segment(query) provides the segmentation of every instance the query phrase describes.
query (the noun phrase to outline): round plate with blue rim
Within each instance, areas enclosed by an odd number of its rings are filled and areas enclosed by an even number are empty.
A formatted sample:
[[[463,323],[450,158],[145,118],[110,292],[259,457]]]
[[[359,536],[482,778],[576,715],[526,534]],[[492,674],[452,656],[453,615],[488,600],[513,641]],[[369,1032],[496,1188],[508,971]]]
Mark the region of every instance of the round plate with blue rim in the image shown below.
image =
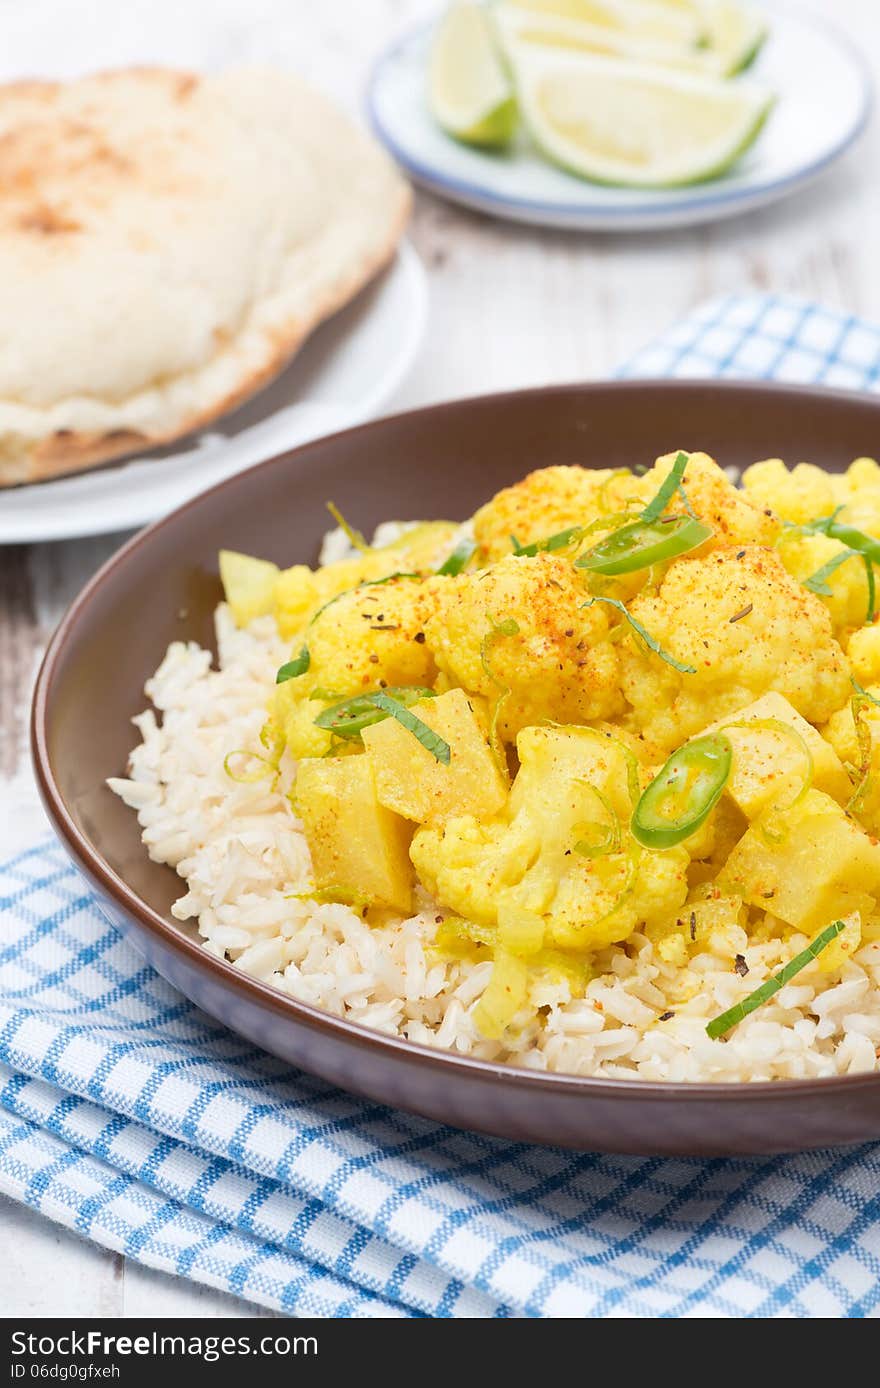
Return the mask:
[[[760,55],[743,80],[757,79],[777,93],[777,103],[755,146],[727,173],[707,183],[676,189],[650,190],[609,187],[587,182],[541,159],[522,135],[508,152],[487,152],[461,145],[444,134],[431,117],[426,97],[430,27],[411,33],[386,50],[374,67],[368,94],[369,113],[376,133],[413,180],[441,196],[495,216],[537,225],[583,230],[638,231],[695,224],[737,215],[789,195],[825,171],[853,144],[867,124],[872,102],[872,81],[859,52],[846,36],[815,15],[774,3],[767,6],[771,29]]]

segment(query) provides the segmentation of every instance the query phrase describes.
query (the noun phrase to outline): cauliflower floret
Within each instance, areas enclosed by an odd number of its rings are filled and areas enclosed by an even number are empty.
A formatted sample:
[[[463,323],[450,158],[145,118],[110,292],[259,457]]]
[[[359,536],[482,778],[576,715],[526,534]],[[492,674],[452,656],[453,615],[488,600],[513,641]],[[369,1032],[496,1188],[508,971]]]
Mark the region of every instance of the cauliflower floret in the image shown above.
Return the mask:
[[[880,465],[872,458],[863,457],[854,461],[847,470],[839,484],[845,494],[843,498],[846,508],[843,514],[845,520],[876,537],[880,537]]]
[[[429,586],[411,578],[395,578],[386,583],[366,585],[345,593],[320,612],[303,634],[310,656],[307,672],[276,687],[274,716],[293,757],[320,757],[330,745],[330,735],[313,724],[327,702],[389,686],[430,687],[437,674],[423,629],[434,606]],[[330,698],[312,698],[318,689]]]
[[[880,617],[872,625],[858,628],[850,637],[847,648],[847,653],[854,677],[862,686],[880,682]]]
[[[632,806],[629,796],[627,754],[617,739],[590,729],[527,727],[516,740],[520,766],[503,816],[482,822],[469,815],[416,831],[410,854],[420,878],[440,901],[466,918],[493,928],[512,918],[541,918],[544,923],[543,943],[571,950],[596,950],[627,937],[638,925],[673,918],[687,895],[688,850],[681,846],[658,853],[637,849],[628,829]],[[619,849],[600,851],[609,834],[619,840]],[[593,856],[575,850],[579,842],[595,849]]]
[[[585,526],[602,516],[621,512],[638,493],[633,477],[628,472],[605,469],[590,470],[575,466],[553,466],[534,471],[517,484],[499,492],[477,512],[474,518],[474,534],[484,556],[490,561],[509,555],[512,549],[512,535],[522,545],[540,541],[571,526]]]
[[[803,524],[814,518],[830,514],[838,503],[834,488],[834,479],[822,469],[810,464],[800,463],[790,473],[783,460],[776,458],[757,462],[746,470],[743,476],[743,489],[746,496],[760,505],[768,506],[784,520],[797,524]]]
[[[837,508],[841,508],[840,520],[880,537],[880,465],[872,458],[855,459],[844,474],[831,474],[814,465],[802,463],[789,470],[781,459],[773,459],[754,464],[744,473],[743,484],[746,495],[774,509],[784,520],[796,524],[805,524],[812,520],[832,514]]]
[[[781,523],[769,508],[739,491],[714,460],[705,453],[696,452],[689,454],[683,485],[690,506],[695,515],[714,530],[715,535],[706,548],[724,545],[750,544],[772,546],[781,530]],[[656,494],[677,458],[677,452],[659,458],[653,467],[638,483],[638,493],[645,504]],[[682,501],[673,497],[667,511],[682,510]]]
[[[449,680],[496,703],[501,696],[497,727],[502,738],[511,742],[520,728],[547,719],[568,722],[585,722],[610,716],[622,709],[616,649],[607,641],[609,626],[606,608],[585,606],[587,591],[570,562],[556,555],[543,553],[530,558],[507,557],[487,571],[433,580],[429,585],[437,608],[425,627],[429,647],[439,668]]]
[[[390,544],[359,553],[313,570],[305,565],[295,565],[278,573],[274,583],[274,613],[282,638],[291,640],[301,633],[309,621],[322,605],[363,583],[386,577],[398,571],[432,573],[452,548],[459,529],[453,522],[425,522],[411,527]]]
[[[790,578],[776,552],[755,548],[719,550],[705,557],[679,560],[669,568],[657,592],[644,592],[631,603],[631,615],[678,661],[694,668],[695,674],[680,673],[634,638],[620,645],[622,686],[632,709],[631,722],[656,744],[670,751],[713,721],[733,713],[772,688],[786,697],[809,722],[823,722],[846,701],[850,693],[848,661],[832,634],[830,618],[821,600]]]

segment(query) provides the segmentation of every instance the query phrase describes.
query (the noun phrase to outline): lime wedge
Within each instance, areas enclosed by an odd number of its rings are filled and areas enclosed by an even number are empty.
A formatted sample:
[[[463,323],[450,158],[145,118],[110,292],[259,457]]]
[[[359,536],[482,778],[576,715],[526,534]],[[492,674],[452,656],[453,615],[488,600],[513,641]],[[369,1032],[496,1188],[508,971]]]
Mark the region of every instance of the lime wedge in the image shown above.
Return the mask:
[[[767,36],[768,26],[763,15],[756,8],[729,0],[703,0],[703,21],[705,28],[705,56],[721,75],[730,76],[742,71],[755,59]]]
[[[600,0],[496,0],[494,14],[505,45],[515,41],[623,57],[727,77],[741,71],[753,60],[767,35],[767,25],[759,10],[738,0]]]
[[[486,147],[501,147],[510,141],[517,123],[517,108],[512,82],[500,53],[491,19],[481,4],[457,3],[450,8],[438,26],[432,42],[429,71],[429,97],[432,114],[442,128],[459,141]]]
[[[753,144],[772,106],[772,95],[759,86],[744,81],[729,83],[717,78],[615,59],[521,45],[512,50],[521,114],[535,143],[546,156],[577,175],[595,182],[632,187],[673,187],[699,182],[722,174]]]
[[[508,0],[507,4],[498,2],[493,10],[498,33],[505,50],[520,43],[560,48],[569,51],[621,57],[643,62],[688,68],[692,70],[705,70],[708,63],[704,53],[705,35],[695,27],[682,42],[681,33],[653,34],[639,26],[617,27],[576,19],[550,12],[536,11],[519,0]]]
[[[702,16],[698,7],[692,10],[686,5],[680,6],[673,0],[625,0],[503,0],[504,7],[521,11],[536,19],[560,19],[569,23],[586,25],[601,32],[613,43],[613,35],[627,35],[646,44],[657,43],[681,47],[698,45],[703,31]]]
[[[703,67],[723,76],[730,76],[742,71],[753,61],[767,36],[768,25],[762,12],[746,0],[651,0],[651,3],[661,7],[680,18],[686,16],[698,25],[700,32],[698,45]]]

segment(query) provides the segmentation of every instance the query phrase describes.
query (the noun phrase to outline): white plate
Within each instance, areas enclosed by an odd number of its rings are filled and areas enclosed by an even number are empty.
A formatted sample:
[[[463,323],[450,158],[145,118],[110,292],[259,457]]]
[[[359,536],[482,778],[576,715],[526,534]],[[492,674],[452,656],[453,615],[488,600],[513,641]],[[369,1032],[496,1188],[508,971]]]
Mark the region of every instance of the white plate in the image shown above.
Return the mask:
[[[756,145],[730,173],[702,186],[656,192],[605,187],[587,183],[541,160],[522,139],[509,154],[484,153],[455,143],[434,124],[426,105],[426,63],[431,31],[423,29],[404,38],[384,53],[374,68],[367,101],[375,131],[413,179],[440,195],[496,216],[533,224],[583,230],[635,231],[700,223],[732,216],[788,195],[821,173],[853,143],[868,122],[873,89],[866,65],[850,41],[818,17],[768,4],[771,34],[747,77],[760,80],[776,91],[779,101]]]
[[[426,276],[416,252],[403,242],[391,267],[344,309],[316,330],[285,372],[258,396],[199,435],[140,457],[57,480],[0,491],[0,544],[55,540],[135,528],[157,518],[218,481],[268,457],[375,415],[394,393],[414,359],[425,331],[427,308]]]

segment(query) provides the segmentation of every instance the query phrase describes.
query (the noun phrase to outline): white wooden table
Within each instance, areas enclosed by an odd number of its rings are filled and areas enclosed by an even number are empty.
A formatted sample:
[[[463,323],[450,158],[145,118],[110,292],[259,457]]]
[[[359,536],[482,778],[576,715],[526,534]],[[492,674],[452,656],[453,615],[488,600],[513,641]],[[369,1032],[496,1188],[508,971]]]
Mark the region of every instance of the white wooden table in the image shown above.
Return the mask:
[[[707,295],[747,288],[789,291],[880,320],[880,139],[875,128],[855,151],[813,188],[766,212],[703,229],[628,237],[541,232],[499,223],[420,195],[411,234],[431,277],[430,331],[422,355],[390,408],[398,409],[491,390],[600,376]],[[429,0],[202,0],[97,0],[71,7],[63,0],[0,0],[0,60],[5,74],[13,62],[23,76],[149,60],[209,66],[268,58],[295,67],[356,111],[371,59],[396,31],[435,10]],[[209,1316],[269,1314],[235,1299],[142,1268],[59,1229],[31,1212],[0,1198],[0,1315]],[[26,749],[26,714],[36,661],[46,638],[76,591],[125,536],[0,550],[0,818],[5,853],[37,836],[44,824],[32,785]],[[865,0],[811,0],[847,28],[871,62],[880,86],[880,5]]]

